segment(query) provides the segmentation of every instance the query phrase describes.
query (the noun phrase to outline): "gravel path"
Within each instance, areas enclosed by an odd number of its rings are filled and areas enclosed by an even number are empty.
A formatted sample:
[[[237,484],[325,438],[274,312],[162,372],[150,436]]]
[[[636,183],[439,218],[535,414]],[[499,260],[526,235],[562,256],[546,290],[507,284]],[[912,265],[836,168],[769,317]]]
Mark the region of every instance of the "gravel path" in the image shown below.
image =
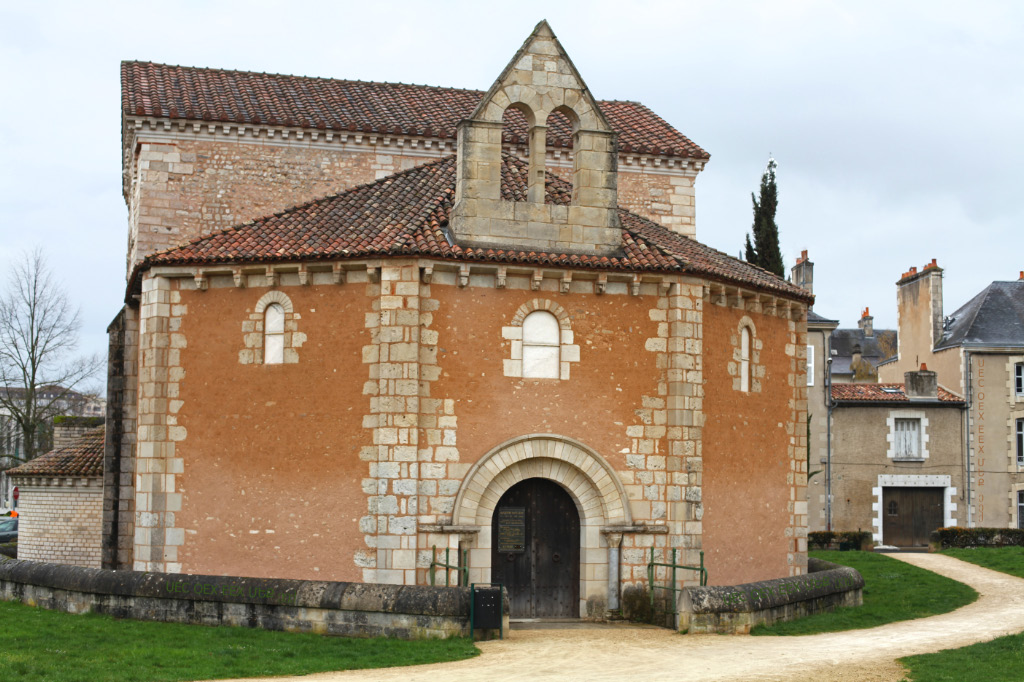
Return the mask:
[[[461,662],[363,671],[324,673],[292,678],[271,678],[277,682],[285,679],[306,682],[403,681],[531,681],[547,679],[600,681],[639,680],[807,680],[852,682],[899,681],[904,675],[895,658],[959,647],[1024,630],[1024,580],[936,554],[892,554],[893,557],[971,585],[982,595],[976,602],[948,614],[890,624],[873,629],[796,637],[763,637],[704,635],[678,635],[666,629],[625,625],[587,629],[517,629],[504,641],[480,642],[481,656]]]

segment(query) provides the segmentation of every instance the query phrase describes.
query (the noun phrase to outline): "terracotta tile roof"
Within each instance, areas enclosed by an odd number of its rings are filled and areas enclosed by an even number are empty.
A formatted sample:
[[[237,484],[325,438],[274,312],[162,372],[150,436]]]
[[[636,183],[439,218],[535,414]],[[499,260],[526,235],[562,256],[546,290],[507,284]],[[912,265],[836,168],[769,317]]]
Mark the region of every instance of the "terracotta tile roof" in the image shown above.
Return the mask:
[[[103,471],[104,438],[105,428],[101,426],[87,432],[73,441],[71,445],[54,450],[7,472],[8,476],[68,476],[81,477],[102,476]]]
[[[121,63],[122,112],[125,117],[146,117],[258,125],[265,124],[324,130],[409,135],[455,139],[457,122],[471,114],[483,95],[483,91],[405,84],[352,81],[177,66],[134,61]],[[640,103],[621,101],[598,103],[613,129],[619,132],[619,151],[708,160],[710,155]],[[549,144],[571,148],[571,130],[566,119],[560,119],[549,129]],[[526,120],[519,114],[512,121],[508,141],[527,141]]]
[[[898,383],[881,383],[877,384],[832,384],[831,393],[834,400],[843,401],[889,402],[911,402],[904,392],[904,384]],[[962,403],[964,399],[940,386],[938,386],[938,402]]]
[[[693,273],[724,282],[748,286],[803,301],[811,300],[810,293],[769,273],[673,232],[645,218],[620,209],[623,243],[621,256],[597,256],[463,247],[453,242],[447,227],[455,193],[455,157],[447,157],[368,184],[204,237],[183,246],[148,256],[139,270],[155,265],[214,264],[344,259],[391,255],[421,256],[464,261],[548,265],[634,272],[653,271]],[[501,193],[506,200],[526,200],[528,164],[506,152],[502,172]],[[547,203],[568,205],[571,193],[571,184],[549,173],[546,180]]]

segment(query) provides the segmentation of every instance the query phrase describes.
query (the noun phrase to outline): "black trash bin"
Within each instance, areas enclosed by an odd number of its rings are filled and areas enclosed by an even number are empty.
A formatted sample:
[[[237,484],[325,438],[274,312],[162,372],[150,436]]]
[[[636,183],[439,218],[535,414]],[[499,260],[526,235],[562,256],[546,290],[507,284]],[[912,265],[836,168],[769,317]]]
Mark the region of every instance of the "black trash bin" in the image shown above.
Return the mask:
[[[502,584],[482,584],[472,583],[471,588],[471,607],[470,612],[471,630],[484,629],[498,629],[503,640],[503,609]]]

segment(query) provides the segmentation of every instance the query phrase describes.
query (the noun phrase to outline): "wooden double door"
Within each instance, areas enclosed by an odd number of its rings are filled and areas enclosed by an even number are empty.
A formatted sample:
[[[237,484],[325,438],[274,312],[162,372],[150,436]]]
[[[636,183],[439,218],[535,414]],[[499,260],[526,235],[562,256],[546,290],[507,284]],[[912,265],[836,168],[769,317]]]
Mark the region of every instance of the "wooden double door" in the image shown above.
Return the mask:
[[[534,478],[522,481],[511,488],[501,497],[492,520],[492,582],[504,584],[509,593],[512,618],[579,618],[580,550],[580,518],[574,502],[568,493],[557,484],[547,479]]]
[[[943,526],[944,516],[943,501],[944,487],[884,487],[883,492],[883,544],[901,547],[920,547],[928,545],[930,533]]]

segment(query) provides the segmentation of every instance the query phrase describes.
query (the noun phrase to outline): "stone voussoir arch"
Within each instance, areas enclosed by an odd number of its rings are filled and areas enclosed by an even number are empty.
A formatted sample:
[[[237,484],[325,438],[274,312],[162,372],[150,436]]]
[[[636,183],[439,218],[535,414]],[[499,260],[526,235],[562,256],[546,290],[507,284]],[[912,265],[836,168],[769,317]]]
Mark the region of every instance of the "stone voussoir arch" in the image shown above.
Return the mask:
[[[538,298],[534,298],[518,307],[512,319],[512,325],[521,327],[525,319],[530,313],[537,311],[545,311],[551,313],[558,321],[560,329],[567,330],[571,328],[570,321],[570,317],[567,311],[557,303],[548,299]]]
[[[494,510],[502,494],[518,482],[531,478],[544,478],[554,481],[567,490],[577,505],[583,525],[633,525],[628,499],[619,477],[605,459],[582,443],[568,437],[551,434],[529,434],[506,441],[493,448],[472,467],[464,479],[455,500],[452,523],[458,525],[489,527]]]
[[[280,304],[286,314],[293,313],[293,305],[291,299],[283,292],[276,290],[272,290],[265,293],[258,301],[253,312],[258,315],[263,314],[268,306],[274,303]]]

